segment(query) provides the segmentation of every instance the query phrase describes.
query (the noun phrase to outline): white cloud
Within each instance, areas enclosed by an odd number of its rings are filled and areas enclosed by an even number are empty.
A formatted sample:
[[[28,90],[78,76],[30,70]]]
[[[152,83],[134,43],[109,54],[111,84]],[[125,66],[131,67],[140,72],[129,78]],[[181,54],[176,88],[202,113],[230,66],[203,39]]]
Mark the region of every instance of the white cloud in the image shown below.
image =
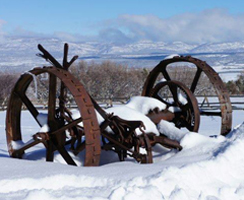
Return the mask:
[[[52,38],[52,37],[71,42],[80,42],[91,41],[106,42],[118,44],[124,44],[144,40],[149,40],[157,42],[159,41],[168,42],[180,41],[188,43],[197,43],[199,44],[213,42],[221,42],[244,41],[244,14],[230,14],[226,9],[212,9],[210,10],[205,10],[199,13],[187,13],[178,15],[165,19],[160,18],[152,14],[150,15],[131,15],[127,14],[119,16],[117,19],[112,19],[105,21],[94,27],[92,27],[94,31],[94,35],[85,34],[74,34],[63,32],[55,32],[52,34],[48,34],[38,33],[22,29],[21,27],[16,28],[13,32],[9,34],[11,36]],[[4,41],[6,34],[2,31],[2,27],[6,22],[0,19],[0,40]]]
[[[139,40],[143,39],[155,41],[167,41],[165,42],[179,41],[195,43],[215,42],[232,41],[238,41],[244,39],[244,15],[232,15],[223,9],[214,9],[210,10],[206,10],[199,13],[188,13],[179,15],[166,19],[162,19],[154,15],[122,15],[116,20],[117,24],[127,30],[127,36],[134,40]]]

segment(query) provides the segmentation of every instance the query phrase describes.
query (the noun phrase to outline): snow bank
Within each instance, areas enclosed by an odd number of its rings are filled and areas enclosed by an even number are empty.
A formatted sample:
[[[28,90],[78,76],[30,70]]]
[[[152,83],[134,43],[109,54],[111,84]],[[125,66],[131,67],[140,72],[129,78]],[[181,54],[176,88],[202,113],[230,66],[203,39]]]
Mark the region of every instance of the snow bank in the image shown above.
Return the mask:
[[[215,138],[211,138],[194,133],[187,133],[182,139],[182,144],[185,148],[180,152],[171,152],[171,156],[164,160],[152,164],[144,165],[128,162],[115,163],[99,167],[74,167],[52,163],[34,162],[0,157],[2,163],[0,174],[0,199],[49,199],[53,200],[60,199],[68,199],[123,200],[138,199],[142,200],[155,199],[165,199],[176,200],[181,199],[192,200],[219,199],[223,200],[236,199],[244,199],[244,193],[244,125],[241,126],[229,134],[227,138],[220,136]]]
[[[225,137],[221,136],[211,138],[200,134],[188,132],[185,133],[175,129],[168,127],[174,137],[174,133],[179,134],[177,137],[183,147],[183,151],[169,150],[156,145],[153,149],[154,164],[138,164],[133,159],[122,162],[115,162],[116,155],[111,152],[103,152],[102,159],[107,158],[107,162],[103,159],[103,165],[99,167],[76,167],[60,164],[63,162],[61,156],[55,156],[55,163],[44,162],[45,155],[45,151],[42,146],[36,146],[33,152],[26,152],[26,160],[9,158],[7,150],[5,134],[0,134],[0,199],[17,200],[25,199],[29,200],[48,199],[54,200],[61,199],[85,199],[104,200],[155,199],[176,200],[180,199],[189,200],[244,200],[244,124],[242,124]],[[36,122],[30,124],[28,112],[24,112],[23,115],[24,122],[23,127],[29,127],[23,133],[23,138],[34,133]],[[4,133],[4,122],[5,112],[0,112],[0,131]],[[123,115],[129,115],[126,111]]]

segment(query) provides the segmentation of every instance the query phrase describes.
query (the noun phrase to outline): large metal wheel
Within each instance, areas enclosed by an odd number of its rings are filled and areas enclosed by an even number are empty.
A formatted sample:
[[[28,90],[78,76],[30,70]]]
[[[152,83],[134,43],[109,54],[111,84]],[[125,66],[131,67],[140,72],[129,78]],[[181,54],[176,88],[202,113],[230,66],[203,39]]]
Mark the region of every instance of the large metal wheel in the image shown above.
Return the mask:
[[[92,101],[81,83],[66,70],[54,67],[46,67],[42,68],[36,68],[22,75],[17,82],[11,94],[8,106],[6,120],[6,129],[8,149],[10,156],[20,158],[22,157],[26,150],[42,142],[46,148],[46,161],[53,161],[54,157],[54,151],[58,151],[67,163],[75,166],[76,164],[69,154],[64,145],[69,142],[66,138],[67,130],[75,130],[79,123],[82,122],[84,126],[82,128],[85,139],[84,145],[85,157],[84,166],[95,166],[99,165],[101,147],[100,146],[100,130]],[[34,137],[25,143],[22,139],[21,120],[21,113],[24,107],[30,112],[32,117],[41,128],[43,124],[40,120],[40,113],[31,98],[28,96],[27,91],[30,87],[31,83],[35,81],[35,77],[44,75],[45,73],[48,77],[49,82],[47,88],[48,97],[47,106],[47,124],[50,129],[46,132],[41,132],[33,133]],[[81,117],[75,120],[73,120],[66,108],[65,99],[62,98],[65,89],[73,99],[78,107]],[[16,147],[15,143],[22,144],[21,146]]]
[[[168,66],[173,63],[185,62],[189,63],[194,64],[197,69],[195,74],[189,87],[192,93],[194,94],[200,79],[201,75],[205,75],[208,79],[214,89],[219,102],[220,107],[220,111],[204,110],[200,110],[200,116],[217,116],[221,117],[221,127],[220,134],[225,136],[230,132],[232,125],[232,109],[230,100],[228,92],[223,82],[217,73],[205,62],[190,56],[177,56],[172,58],[161,61],[150,73],[145,82],[143,89],[142,96],[150,96],[152,89],[153,91],[157,84],[157,79],[160,75],[164,80],[169,81],[174,80],[169,74],[168,70]]]
[[[158,83],[153,89],[152,89],[150,94],[148,95],[155,98],[161,101],[166,104],[168,110],[170,108],[174,110],[174,116],[172,120],[172,122],[174,122],[176,127],[181,128],[186,128],[190,131],[197,132],[200,124],[200,114],[197,101],[195,97],[189,89],[183,84],[177,81],[166,81]]]

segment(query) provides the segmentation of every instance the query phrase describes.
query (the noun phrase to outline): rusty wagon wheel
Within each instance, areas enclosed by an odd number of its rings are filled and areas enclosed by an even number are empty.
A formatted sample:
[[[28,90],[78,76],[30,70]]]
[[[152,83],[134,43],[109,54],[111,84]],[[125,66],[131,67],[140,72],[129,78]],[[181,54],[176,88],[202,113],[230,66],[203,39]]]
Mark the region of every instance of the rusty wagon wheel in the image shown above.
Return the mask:
[[[83,124],[83,132],[85,139],[85,159],[84,166],[95,166],[99,165],[101,147],[100,149],[100,130],[93,105],[89,96],[81,83],[66,70],[54,67],[45,67],[43,68],[36,68],[22,75],[17,82],[11,94],[8,106],[6,120],[6,129],[8,149],[10,156],[18,158],[22,158],[26,150],[40,143],[44,144],[46,148],[46,161],[53,161],[54,157],[54,151],[58,151],[67,163],[75,166],[76,164],[65,148],[67,130],[71,130],[76,128],[81,121]],[[40,131],[36,133],[33,133],[34,137],[25,143],[23,139],[23,130],[21,130],[21,114],[24,106],[28,110],[36,123],[42,128],[43,124],[40,119],[40,113],[31,98],[27,92],[33,82],[35,82],[35,77],[44,75],[44,74],[48,76],[48,84],[46,89],[48,94],[48,108],[46,116],[46,120],[49,130],[45,132]],[[60,88],[66,88],[70,96],[72,96],[79,110],[80,116],[77,120],[73,120],[65,106],[65,101],[62,97],[63,90]],[[59,100],[57,97],[59,94]]]
[[[151,91],[154,89],[157,83],[157,79],[161,76],[164,80],[168,81],[175,80],[170,75],[168,68],[172,63],[177,63],[182,62],[187,63],[194,64],[195,68],[196,68],[196,72],[189,87],[189,88],[193,94],[197,91],[196,90],[201,75],[205,75],[208,79],[212,86],[218,98],[219,103],[220,107],[220,111],[206,110],[200,110],[200,116],[217,116],[221,117],[221,127],[220,134],[225,136],[230,132],[232,125],[232,109],[229,95],[227,90],[223,82],[217,73],[205,62],[190,56],[175,56],[175,57],[163,60],[151,71],[146,80],[144,84],[143,89],[142,96],[150,96]]]
[[[173,109],[174,115],[174,119],[173,117],[172,122],[174,122],[175,126],[179,128],[186,128],[190,131],[197,132],[200,124],[200,114],[197,101],[195,97],[192,93],[185,85],[180,82],[176,81],[165,81],[157,84],[151,91],[151,92],[149,96],[153,97],[161,101],[166,104],[168,110],[169,108]]]

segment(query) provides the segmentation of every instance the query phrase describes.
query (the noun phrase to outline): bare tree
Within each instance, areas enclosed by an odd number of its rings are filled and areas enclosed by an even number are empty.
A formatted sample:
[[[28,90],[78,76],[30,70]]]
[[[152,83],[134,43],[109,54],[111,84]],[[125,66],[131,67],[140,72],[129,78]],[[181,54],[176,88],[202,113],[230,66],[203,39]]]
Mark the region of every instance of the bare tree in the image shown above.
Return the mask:
[[[140,95],[144,82],[148,73],[146,69],[129,68],[128,66],[116,63],[109,61],[105,61],[100,64],[97,64],[93,62],[89,63],[82,61],[76,66],[71,70],[74,75],[84,84],[87,90],[94,98],[109,99],[125,97],[131,96]]]
[[[12,88],[14,87],[15,83],[16,82],[18,77],[17,75],[13,75],[8,73],[1,72],[0,75],[0,106],[3,108],[8,105],[7,104],[11,93]]]

